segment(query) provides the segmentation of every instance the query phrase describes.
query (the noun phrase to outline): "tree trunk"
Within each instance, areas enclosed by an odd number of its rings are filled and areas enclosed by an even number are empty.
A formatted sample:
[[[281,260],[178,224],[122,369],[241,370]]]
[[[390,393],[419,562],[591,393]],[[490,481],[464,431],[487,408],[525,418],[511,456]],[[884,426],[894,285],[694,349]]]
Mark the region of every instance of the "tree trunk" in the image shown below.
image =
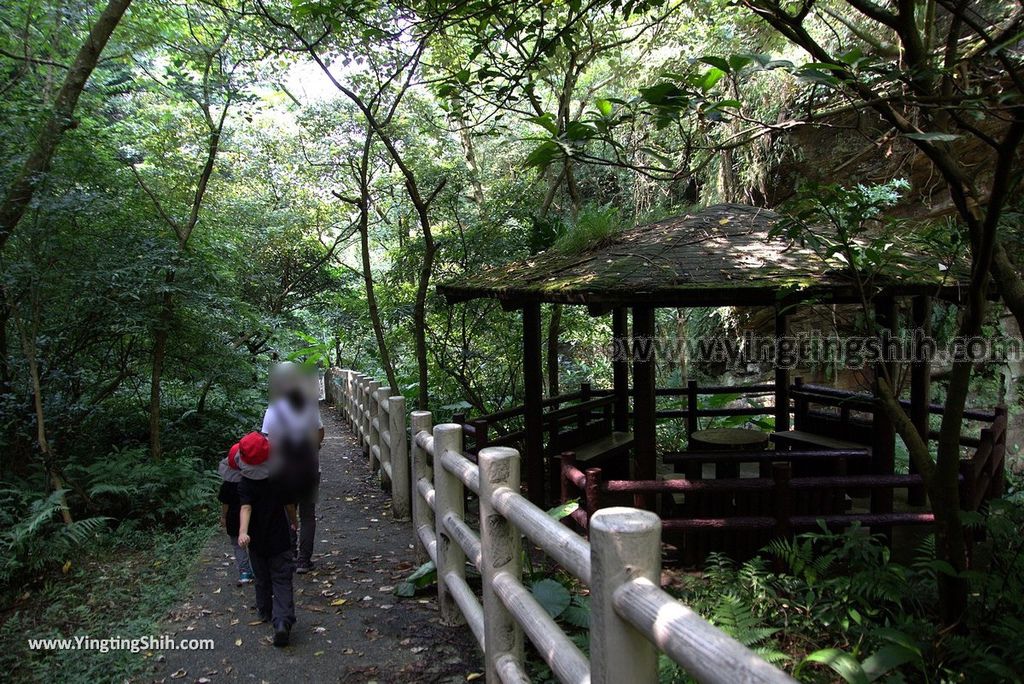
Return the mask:
[[[110,0],[80,48],[56,98],[51,116],[43,128],[22,168],[10,184],[0,208],[0,252],[4,246],[27,209],[42,177],[49,169],[56,149],[64,133],[77,125],[73,118],[78,100],[110,37],[130,4],[131,0]]]
[[[358,170],[360,190],[360,196],[356,204],[360,213],[358,229],[360,233],[362,266],[368,311],[370,316],[378,349],[380,361],[386,374],[390,389],[395,392],[399,391],[394,366],[387,345],[375,293],[371,264],[369,238],[369,214],[371,201],[369,163],[374,133],[372,128],[368,127],[363,147]]]
[[[32,340],[22,329],[21,340],[29,371],[33,394],[33,402],[37,431],[37,443],[47,476],[54,491],[60,491],[64,489],[64,485],[54,463],[47,436],[44,410],[43,405],[41,383],[35,347],[35,333],[33,329]],[[73,519],[65,497],[61,493],[60,498],[60,507],[62,518],[65,524],[73,523]]]
[[[460,138],[462,145],[470,182],[473,192],[473,199],[478,209],[482,209],[485,199],[484,191],[480,178],[479,166],[477,161],[474,143],[470,131],[466,127],[464,121],[460,117],[457,121],[460,127]]]
[[[414,308],[414,330],[415,348],[418,370],[418,389],[417,408],[421,410],[427,410],[429,404],[428,355],[426,337],[426,302],[436,249],[430,230],[429,220],[427,214],[427,207],[424,203],[423,208],[417,207],[424,233],[424,249],[423,260],[420,271]]]
[[[368,224],[366,220],[361,219],[359,228],[361,237],[362,267],[364,279],[367,306],[371,320],[381,363],[392,391],[398,391],[395,370],[387,346],[375,293],[371,264],[368,234]],[[367,215],[364,210],[363,216]]]
[[[154,342],[152,354],[151,387],[149,414],[150,457],[157,461],[162,458],[161,433],[160,429],[161,409],[162,379],[168,339],[173,318],[173,297],[170,290],[175,278],[175,273],[173,269],[168,269],[165,280],[168,291],[164,294],[161,309],[154,332]]]
[[[551,304],[547,341],[547,368],[549,396],[556,396],[560,392],[559,373],[559,342],[562,314],[562,304]]]
[[[1024,281],[1009,254],[1005,249],[1001,242],[997,242],[994,248],[991,273],[998,286],[1000,294],[1016,320],[1018,327],[1024,331]]]

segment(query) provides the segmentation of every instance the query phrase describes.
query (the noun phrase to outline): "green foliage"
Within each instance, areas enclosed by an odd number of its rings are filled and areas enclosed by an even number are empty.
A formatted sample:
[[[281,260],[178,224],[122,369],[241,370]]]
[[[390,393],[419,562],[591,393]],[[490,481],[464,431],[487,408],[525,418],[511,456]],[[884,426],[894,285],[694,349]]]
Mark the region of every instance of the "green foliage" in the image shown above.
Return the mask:
[[[924,674],[924,664],[920,648],[906,635],[896,631],[882,629],[875,634],[888,643],[859,663],[853,654],[834,648],[822,649],[809,654],[794,670],[794,676],[799,677],[809,664],[822,664],[828,666],[849,684],[866,684],[877,680],[903,666],[909,664],[915,667],[919,673]]]
[[[29,651],[27,639],[103,635],[139,636],[164,633],[166,617],[189,587],[196,558],[213,531],[212,516],[204,516],[190,524],[184,524],[171,531],[143,532],[131,526],[109,529],[103,524],[101,534],[68,551],[65,571],[29,585],[22,584],[0,593],[7,610],[0,628],[0,641],[6,645],[0,655],[0,666],[10,681],[61,681],[75,684],[100,681],[144,679],[149,655],[118,651]]]
[[[588,206],[581,209],[562,235],[553,243],[553,249],[568,254],[575,254],[604,245],[613,239],[623,228],[619,210],[614,207],[600,207]]]
[[[0,490],[0,526],[4,530],[0,535],[0,557],[4,561],[0,568],[0,583],[6,584],[18,577],[35,575],[61,567],[77,555],[79,549],[87,546],[106,530],[108,517],[83,518],[66,525],[59,520],[66,491],[58,489],[46,497],[32,499],[32,492],[16,489]]]
[[[570,606],[572,599],[569,590],[554,579],[546,578],[533,583],[530,587],[531,592],[537,601],[552,618],[559,618]]]
[[[402,582],[396,585],[394,592],[395,595],[405,598],[409,598],[415,596],[416,592],[421,589],[432,586],[437,580],[437,571],[436,566],[433,561],[428,561],[423,564]]]

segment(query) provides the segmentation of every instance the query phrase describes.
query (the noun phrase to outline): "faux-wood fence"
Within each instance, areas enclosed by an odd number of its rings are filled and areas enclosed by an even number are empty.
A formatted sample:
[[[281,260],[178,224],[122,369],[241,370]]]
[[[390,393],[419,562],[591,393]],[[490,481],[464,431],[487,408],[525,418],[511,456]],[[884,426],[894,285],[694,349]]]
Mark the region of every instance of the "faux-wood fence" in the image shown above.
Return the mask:
[[[484,654],[487,682],[510,684],[530,681],[525,670],[524,633],[561,683],[650,684],[658,681],[658,654],[660,649],[698,681],[716,684],[740,682],[794,682],[791,678],[709,623],[660,588],[661,522],[655,513],[631,508],[609,508],[598,511],[589,519],[589,541],[566,528],[520,494],[519,452],[506,446],[481,448],[474,463],[463,455],[463,426],[452,423],[432,426],[430,412],[413,410],[407,434],[404,399],[385,390],[373,378],[348,370],[332,369],[328,394],[363,446],[372,467],[379,467],[382,482],[391,481],[393,512],[398,519],[411,515],[421,553],[436,562],[439,603],[443,620],[449,624],[468,623]],[[522,583],[523,536],[590,589],[590,656],[589,660]],[[466,488],[478,497],[480,529],[474,531],[465,518]],[[467,560],[481,572],[482,590],[479,599],[466,580]]]

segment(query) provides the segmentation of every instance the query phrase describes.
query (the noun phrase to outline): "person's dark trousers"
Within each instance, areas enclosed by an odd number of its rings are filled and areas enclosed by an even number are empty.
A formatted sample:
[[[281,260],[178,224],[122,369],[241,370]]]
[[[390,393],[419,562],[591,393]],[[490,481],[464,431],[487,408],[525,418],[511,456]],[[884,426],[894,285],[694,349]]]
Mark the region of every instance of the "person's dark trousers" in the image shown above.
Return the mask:
[[[300,565],[310,566],[312,557],[316,530],[316,505],[318,501],[319,489],[319,474],[316,484],[309,493],[298,502],[297,509],[299,521],[298,560]]]
[[[295,569],[295,563],[291,549],[269,556],[250,552],[250,560],[254,574],[257,610],[260,616],[272,619],[273,623],[283,622],[289,626],[295,623],[295,613],[293,591],[293,576]]]

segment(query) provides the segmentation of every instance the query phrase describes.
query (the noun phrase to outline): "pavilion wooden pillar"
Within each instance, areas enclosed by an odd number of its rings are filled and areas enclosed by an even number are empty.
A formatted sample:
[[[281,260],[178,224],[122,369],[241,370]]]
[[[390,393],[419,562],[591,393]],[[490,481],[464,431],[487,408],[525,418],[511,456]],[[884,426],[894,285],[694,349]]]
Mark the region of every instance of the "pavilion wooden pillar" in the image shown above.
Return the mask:
[[[623,307],[616,307],[612,313],[613,355],[612,365],[614,402],[613,411],[613,430],[623,432],[628,431],[629,391],[628,353],[630,349],[628,335],[628,316],[627,309]]]
[[[789,393],[790,376],[789,369],[784,367],[780,363],[781,351],[779,347],[785,339],[789,338],[789,315],[786,311],[784,304],[780,302],[775,309],[775,323],[776,357],[774,382],[775,392],[775,431],[788,431],[790,427]]]
[[[893,423],[877,401],[873,414],[872,429],[872,469],[875,474],[893,474],[895,466],[895,441],[896,435]],[[896,299],[890,295],[877,297],[874,302],[876,326],[879,335],[888,335],[891,341],[895,339],[898,322]],[[871,498],[871,512],[878,514],[892,513],[894,509],[893,488],[879,488],[872,491]],[[895,362],[887,358],[889,345],[882,338],[881,347],[883,358],[877,365],[876,378],[881,378],[888,374],[893,393],[898,393]],[[891,541],[891,527],[880,526],[879,531]]]
[[[526,467],[526,481],[528,498],[535,504],[543,506],[545,502],[545,481],[543,414],[543,382],[541,316],[540,303],[533,302],[525,305],[522,310],[523,332],[524,417],[524,427],[525,431],[523,459]]]
[[[930,387],[931,364],[927,354],[929,350],[924,338],[931,335],[931,317],[932,305],[931,298],[927,296],[916,296],[912,302],[912,324],[913,332],[912,349],[914,358],[911,364],[910,393],[910,418],[922,439],[928,444],[929,423]],[[908,503],[916,506],[925,505],[926,499],[924,487],[912,487],[908,493]],[[909,472],[914,475],[919,471],[912,459],[909,465]]]
[[[644,480],[657,480],[656,461],[657,463],[655,384],[655,309],[650,306],[634,306],[632,310],[633,323],[632,332],[633,341],[634,425],[634,444],[636,463],[635,479]],[[652,502],[645,500],[644,505],[649,508]]]

